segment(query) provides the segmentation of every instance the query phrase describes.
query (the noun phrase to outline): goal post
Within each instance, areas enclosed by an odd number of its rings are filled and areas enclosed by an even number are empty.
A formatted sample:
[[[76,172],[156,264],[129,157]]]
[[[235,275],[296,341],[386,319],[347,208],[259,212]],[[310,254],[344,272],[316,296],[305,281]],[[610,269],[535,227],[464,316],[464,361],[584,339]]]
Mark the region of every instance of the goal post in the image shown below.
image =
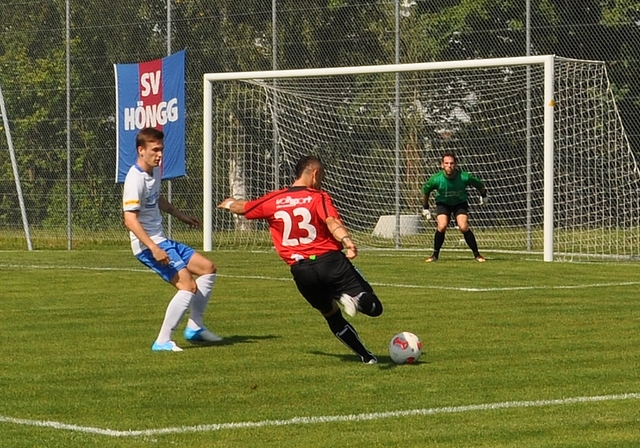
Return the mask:
[[[482,250],[542,252],[545,262],[560,258],[597,257],[630,258],[639,253],[637,192],[640,188],[639,172],[618,115],[603,62],[570,60],[549,55],[523,57],[372,66],[204,74],[203,81],[204,105],[203,116],[203,250],[210,251],[215,247],[255,249],[271,247],[265,223],[253,223],[215,210],[215,205],[226,196],[251,199],[292,182],[294,164],[302,154],[319,154],[328,168],[324,187],[332,193],[345,220],[362,247],[430,249],[433,239],[434,223],[418,218],[422,185],[437,169],[443,151],[455,151],[461,168],[484,179],[491,197],[490,206],[477,206],[477,193],[470,192],[471,222]],[[455,232],[448,232],[444,249],[466,249]]]
[[[24,231],[28,250],[32,251],[33,247],[28,219],[27,217],[26,208],[19,175],[18,164],[13,145],[12,137],[3,94],[1,87],[0,89],[0,114],[5,132],[6,139],[9,152],[14,179],[17,197],[21,213],[23,227]]]

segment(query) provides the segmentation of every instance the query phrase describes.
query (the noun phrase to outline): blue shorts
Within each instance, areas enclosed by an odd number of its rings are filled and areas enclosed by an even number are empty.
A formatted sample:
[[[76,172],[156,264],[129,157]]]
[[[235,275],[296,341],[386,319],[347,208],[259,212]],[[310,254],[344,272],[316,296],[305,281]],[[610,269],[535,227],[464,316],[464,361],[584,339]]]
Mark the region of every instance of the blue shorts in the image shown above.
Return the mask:
[[[182,243],[171,240],[165,240],[157,245],[167,253],[170,259],[170,263],[166,265],[162,265],[154,258],[150,249],[146,249],[136,255],[137,259],[155,272],[164,280],[169,283],[180,270],[186,268],[189,261],[195,253],[194,249]]]

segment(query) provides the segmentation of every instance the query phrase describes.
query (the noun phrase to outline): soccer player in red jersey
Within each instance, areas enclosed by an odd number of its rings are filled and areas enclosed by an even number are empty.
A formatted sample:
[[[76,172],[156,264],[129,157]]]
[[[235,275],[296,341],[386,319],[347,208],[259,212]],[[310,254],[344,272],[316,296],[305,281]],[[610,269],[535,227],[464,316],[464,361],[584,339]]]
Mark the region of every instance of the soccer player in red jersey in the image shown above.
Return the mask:
[[[320,188],[326,172],[319,158],[309,155],[299,160],[296,166],[296,178],[291,186],[265,195],[252,201],[230,198],[225,199],[217,206],[250,219],[265,219],[268,223],[273,243],[279,255],[289,266],[297,288],[310,305],[322,314],[333,334],[361,358],[362,362],[369,364],[377,363],[376,357],[364,347],[356,331],[344,318],[337,303],[341,303],[348,315],[353,316],[359,311],[369,316],[379,316],[383,311],[381,303],[370,285],[350,261],[357,256],[357,247],[349,235],[329,194]]]

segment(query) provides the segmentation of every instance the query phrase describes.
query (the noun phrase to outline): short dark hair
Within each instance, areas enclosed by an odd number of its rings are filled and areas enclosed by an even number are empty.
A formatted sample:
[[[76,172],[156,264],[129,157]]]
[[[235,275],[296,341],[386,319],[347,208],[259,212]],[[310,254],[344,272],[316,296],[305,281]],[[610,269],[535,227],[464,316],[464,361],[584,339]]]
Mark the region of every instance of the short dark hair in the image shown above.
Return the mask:
[[[164,133],[160,130],[153,128],[149,127],[143,129],[139,131],[136,137],[136,148],[140,146],[145,146],[149,142],[155,142],[164,140]]]
[[[457,158],[453,152],[445,152],[442,156],[441,161],[443,162],[446,157],[450,157],[453,158],[454,162],[457,163]]]
[[[319,157],[312,155],[307,155],[298,160],[295,169],[295,173],[296,179],[300,178],[306,170],[316,166],[323,167],[323,165]]]

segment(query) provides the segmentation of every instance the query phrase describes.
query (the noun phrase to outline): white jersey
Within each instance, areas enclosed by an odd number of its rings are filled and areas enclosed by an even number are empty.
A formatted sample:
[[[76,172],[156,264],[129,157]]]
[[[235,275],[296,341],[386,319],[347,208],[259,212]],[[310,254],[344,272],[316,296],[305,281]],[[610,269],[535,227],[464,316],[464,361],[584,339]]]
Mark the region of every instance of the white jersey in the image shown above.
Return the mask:
[[[144,229],[149,236],[155,243],[159,243],[167,239],[164,233],[161,213],[158,204],[160,194],[161,180],[160,169],[156,167],[153,171],[153,177],[144,171],[135,163],[129,170],[125,180],[123,192],[123,211],[138,211],[138,219]],[[130,232],[131,247],[135,255],[148,248],[135,236],[134,232]]]

